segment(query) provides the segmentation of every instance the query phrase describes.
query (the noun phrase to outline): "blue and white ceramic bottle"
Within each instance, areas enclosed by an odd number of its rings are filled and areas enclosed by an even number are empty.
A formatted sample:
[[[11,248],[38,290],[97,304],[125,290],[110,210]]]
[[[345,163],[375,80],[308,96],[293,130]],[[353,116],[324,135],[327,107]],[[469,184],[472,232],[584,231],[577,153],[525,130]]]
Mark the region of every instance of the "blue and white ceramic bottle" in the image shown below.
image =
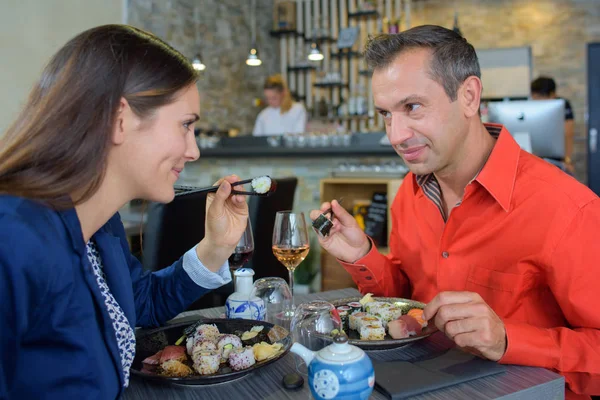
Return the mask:
[[[254,271],[250,268],[240,268],[234,272],[235,286],[236,291],[229,296],[225,304],[226,310],[226,317],[230,319],[241,319],[264,320],[265,312],[265,306],[263,300],[255,295],[251,297],[253,286],[253,281]]]

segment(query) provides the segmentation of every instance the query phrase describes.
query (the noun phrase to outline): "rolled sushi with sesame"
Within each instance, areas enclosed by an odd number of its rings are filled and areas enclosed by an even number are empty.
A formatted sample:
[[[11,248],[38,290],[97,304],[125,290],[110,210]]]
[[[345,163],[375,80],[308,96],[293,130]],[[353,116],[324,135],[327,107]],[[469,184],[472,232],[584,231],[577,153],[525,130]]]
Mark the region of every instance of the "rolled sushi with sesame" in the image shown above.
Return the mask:
[[[403,312],[402,308],[393,306],[389,310],[390,312],[392,317],[391,320],[395,320],[403,314]]]
[[[346,305],[350,307],[351,307],[351,311],[349,311],[349,313],[350,315],[354,313],[361,312],[363,311],[363,307],[361,303],[359,302],[351,302]]]
[[[385,328],[381,326],[375,325],[363,325],[360,329],[360,340],[384,340],[385,336]]]
[[[238,371],[246,369],[255,364],[254,352],[252,347],[246,346],[247,347],[233,348],[229,354],[228,363],[234,371]]]
[[[353,330],[358,330],[358,321],[362,318],[366,317],[368,314],[364,312],[360,312],[356,313],[350,314],[348,321],[349,321],[349,328]]]
[[[370,314],[375,314],[379,313],[380,310],[384,309],[388,309],[392,307],[392,304],[385,302],[374,301],[365,305],[365,311]]]
[[[220,333],[216,325],[212,324],[203,324],[199,326],[198,326],[196,330],[195,336],[202,339],[211,339],[216,340],[220,335]]]
[[[355,330],[360,330],[361,327],[364,326],[370,325],[375,326],[383,326],[382,320],[379,318],[373,315],[368,315],[364,317],[357,321],[357,326],[359,327]]]
[[[193,345],[191,354],[189,353],[194,361],[195,363],[197,355],[203,352],[208,351],[216,351],[217,349],[217,345],[210,339],[199,339]]]
[[[223,363],[227,361],[230,353],[234,348],[238,348],[242,347],[242,343],[241,339],[237,336],[232,334],[225,334],[220,337],[217,343],[217,349],[221,354],[221,362]]]
[[[382,322],[382,326],[386,326],[388,322],[395,318],[393,318],[392,307],[379,307],[381,308],[377,308],[375,313],[373,313],[374,316],[379,318]]]
[[[193,366],[196,371],[201,375],[207,375],[216,373],[218,370],[220,365],[221,355],[218,350],[214,350],[210,351],[203,351],[198,353]]]

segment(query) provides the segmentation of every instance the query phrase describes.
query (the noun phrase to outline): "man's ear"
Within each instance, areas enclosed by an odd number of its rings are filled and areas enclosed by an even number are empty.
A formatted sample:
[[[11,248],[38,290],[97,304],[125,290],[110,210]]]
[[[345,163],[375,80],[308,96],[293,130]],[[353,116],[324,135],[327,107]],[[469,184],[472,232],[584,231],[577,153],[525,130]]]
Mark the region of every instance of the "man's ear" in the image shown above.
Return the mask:
[[[119,145],[124,142],[129,132],[135,129],[139,122],[139,118],[133,112],[126,99],[123,96],[120,100],[114,127],[111,137],[112,143],[115,145]]]
[[[458,99],[461,103],[465,117],[469,118],[478,114],[481,99],[482,87],[482,83],[480,79],[475,76],[469,76],[463,83],[459,89],[458,95]]]

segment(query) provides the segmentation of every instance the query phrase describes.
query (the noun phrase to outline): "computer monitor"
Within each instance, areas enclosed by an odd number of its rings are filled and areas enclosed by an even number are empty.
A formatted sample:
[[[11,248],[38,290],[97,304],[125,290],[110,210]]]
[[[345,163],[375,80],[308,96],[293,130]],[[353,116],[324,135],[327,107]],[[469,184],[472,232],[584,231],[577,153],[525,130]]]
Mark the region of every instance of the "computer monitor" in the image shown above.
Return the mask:
[[[488,102],[488,110],[489,122],[499,123],[504,125],[512,135],[516,138],[529,136],[531,144],[531,152],[538,157],[559,160],[564,159],[565,151],[564,147],[565,139],[565,99],[552,99],[550,100],[533,100]]]

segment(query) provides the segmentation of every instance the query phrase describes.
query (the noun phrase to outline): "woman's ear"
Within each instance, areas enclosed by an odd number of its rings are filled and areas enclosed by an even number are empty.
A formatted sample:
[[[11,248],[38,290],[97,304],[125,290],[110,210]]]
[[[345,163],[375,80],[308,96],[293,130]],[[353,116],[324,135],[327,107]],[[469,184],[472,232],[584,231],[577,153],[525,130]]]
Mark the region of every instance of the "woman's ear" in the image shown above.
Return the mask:
[[[113,130],[111,137],[112,143],[115,145],[121,145],[125,140],[130,132],[136,129],[140,121],[129,105],[128,101],[123,97],[121,97]]]

